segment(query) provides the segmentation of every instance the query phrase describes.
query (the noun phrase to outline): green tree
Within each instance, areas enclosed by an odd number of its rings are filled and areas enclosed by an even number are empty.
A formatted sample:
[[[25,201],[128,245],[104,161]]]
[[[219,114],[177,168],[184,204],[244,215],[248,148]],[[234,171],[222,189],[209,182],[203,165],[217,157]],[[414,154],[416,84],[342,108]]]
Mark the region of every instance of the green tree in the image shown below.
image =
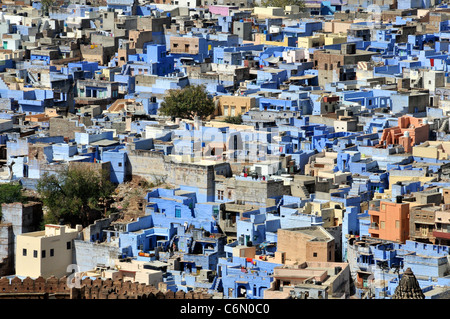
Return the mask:
[[[300,7],[300,9],[306,8],[305,7],[305,5],[304,0],[262,0],[260,4],[264,7],[279,7],[283,8],[286,6],[296,5]]]
[[[57,223],[62,220],[73,227],[77,224],[81,224],[84,228],[97,219],[102,217],[102,205],[113,193],[115,186],[110,181],[105,171],[84,170],[79,168],[71,168],[63,171],[57,174],[46,174],[38,181],[37,190],[41,198],[43,204],[48,210],[45,216],[45,223]]]
[[[0,184],[0,218],[1,216],[1,204],[6,203],[22,202],[22,203],[26,202],[26,198],[23,194],[23,192],[22,185],[15,183],[9,183],[5,184]]]
[[[211,97],[208,96],[204,86],[198,85],[191,85],[181,89],[175,89],[169,90],[163,101],[159,110],[161,114],[175,118],[177,117],[185,119],[193,119],[197,116],[203,119],[213,114],[215,107],[214,103]]]
[[[236,115],[238,116],[228,116],[223,120],[227,123],[234,124],[242,124],[243,120],[242,121],[242,116],[240,115]]]

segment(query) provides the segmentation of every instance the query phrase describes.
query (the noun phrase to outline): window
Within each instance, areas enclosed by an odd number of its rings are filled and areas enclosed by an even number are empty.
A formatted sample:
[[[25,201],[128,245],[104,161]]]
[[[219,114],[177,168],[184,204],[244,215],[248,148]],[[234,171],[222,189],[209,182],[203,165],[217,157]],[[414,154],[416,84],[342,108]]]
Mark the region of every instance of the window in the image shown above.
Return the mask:
[[[380,229],[385,229],[385,221],[381,221],[380,224]]]
[[[313,257],[317,257],[317,253],[315,252],[313,252]]]
[[[66,243],[66,245],[67,249],[71,249],[71,242],[70,241]]]
[[[224,192],[220,190],[218,192],[218,200],[223,200],[223,194]]]
[[[118,165],[120,167],[122,167],[122,162],[119,162]]]
[[[50,249],[50,257],[53,257],[54,255],[54,249]]]
[[[27,256],[27,249],[23,249],[23,256]]]
[[[33,253],[33,257],[36,258],[38,257],[38,253],[37,250],[34,250]]]
[[[42,252],[42,258],[45,258],[46,256],[46,251],[44,250],[42,250],[41,254]]]
[[[177,218],[181,218],[181,209],[180,207],[176,207],[175,210],[175,217]]]
[[[397,220],[395,222],[395,228],[398,229],[400,228],[400,222],[401,221]]]
[[[384,204],[381,205],[381,210],[384,211],[386,210],[386,205]]]

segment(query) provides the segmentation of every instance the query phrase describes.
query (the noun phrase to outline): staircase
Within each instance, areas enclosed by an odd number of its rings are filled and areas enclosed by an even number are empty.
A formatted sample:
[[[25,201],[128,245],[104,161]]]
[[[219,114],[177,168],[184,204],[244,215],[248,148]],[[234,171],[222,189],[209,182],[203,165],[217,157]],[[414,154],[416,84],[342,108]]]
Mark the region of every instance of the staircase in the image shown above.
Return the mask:
[[[437,131],[442,132],[446,132],[448,129],[449,119],[446,119],[439,128],[439,130]]]
[[[360,189],[359,184],[355,183],[353,183],[351,188],[348,194],[348,196],[358,196],[360,193]]]
[[[30,81],[30,84],[37,85],[40,83],[36,78],[35,75],[29,72],[28,73],[28,77]]]
[[[279,212],[280,207],[283,205],[283,199],[281,198],[278,202],[276,206],[277,211]]]
[[[2,80],[4,79],[0,77],[0,89],[5,89],[9,90],[9,88],[7,84]]]
[[[221,279],[219,276],[215,276],[213,282],[211,289],[216,292],[218,292],[221,285],[222,280]]]
[[[310,194],[306,187],[304,185],[300,185],[299,187],[300,193],[300,197],[303,198],[307,199],[310,198]]]

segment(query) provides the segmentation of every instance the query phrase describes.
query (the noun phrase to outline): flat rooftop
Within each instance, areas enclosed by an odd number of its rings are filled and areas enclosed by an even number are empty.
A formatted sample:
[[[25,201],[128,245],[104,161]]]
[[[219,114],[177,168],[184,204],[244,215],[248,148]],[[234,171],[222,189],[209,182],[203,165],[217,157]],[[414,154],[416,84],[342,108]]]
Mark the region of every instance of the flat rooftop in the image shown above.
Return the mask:
[[[301,227],[297,228],[293,228],[287,229],[284,230],[291,231],[301,233],[302,233],[312,238],[313,241],[328,241],[332,239],[333,239],[323,228],[319,227]]]

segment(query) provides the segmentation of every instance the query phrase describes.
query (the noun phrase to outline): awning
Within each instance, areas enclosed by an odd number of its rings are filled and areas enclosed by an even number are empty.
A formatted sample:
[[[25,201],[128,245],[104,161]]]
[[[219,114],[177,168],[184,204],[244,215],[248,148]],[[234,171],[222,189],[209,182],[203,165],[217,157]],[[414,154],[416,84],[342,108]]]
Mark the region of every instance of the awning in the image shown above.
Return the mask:
[[[273,63],[277,63],[282,59],[279,57],[275,57],[274,56],[264,59],[266,62]]]

